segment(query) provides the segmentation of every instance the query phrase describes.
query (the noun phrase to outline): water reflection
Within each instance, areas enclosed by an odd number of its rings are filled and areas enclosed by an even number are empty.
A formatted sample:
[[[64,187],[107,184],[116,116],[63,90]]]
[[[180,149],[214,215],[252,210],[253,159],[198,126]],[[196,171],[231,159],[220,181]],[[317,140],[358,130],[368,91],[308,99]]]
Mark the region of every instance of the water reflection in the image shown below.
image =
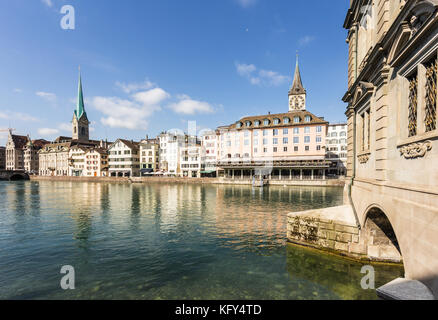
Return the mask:
[[[371,298],[375,295],[357,291],[357,266],[324,257],[313,253],[291,248],[286,243],[286,216],[289,212],[342,204],[342,188],[283,187],[257,188],[242,186],[139,184],[76,183],[62,182],[0,182],[0,254],[0,299],[16,298],[21,299],[47,298],[53,299],[305,299]],[[59,269],[64,264],[74,265],[79,280],[74,291],[66,292],[59,289]],[[392,279],[398,275],[397,270],[389,268],[382,278]]]

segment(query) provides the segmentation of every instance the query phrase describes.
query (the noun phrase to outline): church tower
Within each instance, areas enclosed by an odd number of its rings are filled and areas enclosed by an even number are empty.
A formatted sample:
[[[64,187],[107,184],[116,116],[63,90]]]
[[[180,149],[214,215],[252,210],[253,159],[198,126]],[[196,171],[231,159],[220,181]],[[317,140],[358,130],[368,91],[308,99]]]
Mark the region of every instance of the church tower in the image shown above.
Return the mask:
[[[298,59],[298,54],[297,56],[296,65],[293,83],[291,88],[289,91],[289,112],[306,110],[306,91],[303,86],[300,74]]]
[[[73,116],[72,125],[72,140],[79,140],[85,142],[89,142],[89,122],[86,114],[84,105],[82,88],[81,77],[80,72],[79,74],[78,97],[77,106]]]

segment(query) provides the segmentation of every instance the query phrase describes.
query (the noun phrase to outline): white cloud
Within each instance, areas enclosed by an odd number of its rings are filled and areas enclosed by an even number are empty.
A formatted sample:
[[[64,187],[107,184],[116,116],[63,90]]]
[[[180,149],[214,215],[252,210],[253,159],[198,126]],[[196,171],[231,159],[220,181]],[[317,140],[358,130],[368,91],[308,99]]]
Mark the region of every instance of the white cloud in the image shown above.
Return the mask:
[[[253,5],[258,1],[256,0],[236,0],[238,4],[244,8],[247,8]]]
[[[52,0],[41,0],[42,2],[43,3],[49,7],[52,7],[53,5],[53,4]]]
[[[72,131],[72,124],[70,123],[62,123],[58,125],[58,127],[59,131],[70,132]]]
[[[130,94],[130,93],[142,90],[147,90],[154,87],[156,85],[148,80],[143,81],[145,82],[139,83],[128,83],[128,84],[120,82],[116,82],[116,86],[123,90],[125,93]]]
[[[155,88],[150,90],[138,92],[130,96],[130,99],[123,99],[116,97],[95,97],[91,100],[91,104],[105,115],[100,121],[105,125],[114,128],[122,128],[134,130],[140,129],[143,130],[147,128],[148,124],[147,119],[155,112],[161,110],[161,103],[171,96],[161,88]]]
[[[244,64],[236,63],[236,69],[238,74],[243,77],[248,79],[252,85],[267,86],[278,86],[290,80],[289,76],[282,75],[279,73],[274,71],[262,69],[258,71],[256,66],[252,64]]]
[[[50,102],[55,102],[57,97],[56,98],[56,94],[47,92],[40,91],[35,93],[36,95]]]
[[[19,112],[12,112],[8,110],[5,111],[1,112],[0,113],[0,119],[10,119],[16,121],[35,121],[33,122],[39,121],[38,119],[28,114]]]
[[[301,38],[300,38],[298,42],[301,47],[307,46],[309,44],[315,40],[315,37],[308,35],[305,36]]]
[[[247,65],[249,64],[242,64],[236,63],[236,68],[239,75],[244,76],[248,76],[255,71],[256,71],[257,68],[253,64]]]
[[[59,131],[58,129],[48,128],[41,128],[39,129],[38,130],[38,134],[41,136],[46,137],[50,137],[55,135],[59,133]]]
[[[194,100],[190,98],[190,97],[186,95],[181,95],[183,96],[179,96],[179,101],[175,103],[170,104],[169,107],[175,112],[180,114],[193,115],[197,113],[210,113],[215,112],[213,108],[209,103],[201,101]]]
[[[15,93],[22,93],[23,92],[22,89],[16,88],[13,90]]]

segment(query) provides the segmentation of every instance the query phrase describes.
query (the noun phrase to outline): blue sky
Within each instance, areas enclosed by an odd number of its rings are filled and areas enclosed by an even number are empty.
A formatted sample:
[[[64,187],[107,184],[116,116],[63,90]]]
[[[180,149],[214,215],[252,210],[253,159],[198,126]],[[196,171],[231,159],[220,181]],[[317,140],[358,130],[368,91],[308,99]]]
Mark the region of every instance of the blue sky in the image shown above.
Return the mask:
[[[119,137],[139,140],[147,135],[154,136],[165,130],[176,128],[186,130],[188,121],[196,121],[199,128],[214,128],[232,123],[247,115],[288,112],[287,93],[292,81],[296,51],[300,52],[300,65],[303,82],[308,94],[307,102],[308,110],[333,122],[344,121],[345,104],[340,100],[346,90],[347,74],[347,57],[346,32],[342,26],[350,0],[327,1],[269,0],[127,0],[123,1],[93,0],[15,0],[0,2],[0,97],[0,128],[14,127],[17,134],[30,134],[32,138],[43,138],[51,140],[60,135],[71,135],[71,120],[76,102],[78,70],[80,64],[87,113],[92,125],[91,137],[113,140]],[[75,30],[63,30],[59,24],[63,16],[60,12],[62,5],[72,5],[75,10]],[[0,131],[0,146],[5,144],[6,134]]]

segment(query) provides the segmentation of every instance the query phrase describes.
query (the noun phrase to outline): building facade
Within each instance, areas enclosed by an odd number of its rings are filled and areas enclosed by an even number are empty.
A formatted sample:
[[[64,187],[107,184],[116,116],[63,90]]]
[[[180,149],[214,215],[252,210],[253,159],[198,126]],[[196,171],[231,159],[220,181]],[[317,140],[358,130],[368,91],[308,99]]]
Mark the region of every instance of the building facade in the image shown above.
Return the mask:
[[[352,205],[364,244],[364,254],[403,260],[406,279],[418,280],[438,297],[438,169],[437,90],[438,58],[438,0],[416,0],[405,1],[395,0],[351,0],[344,26],[348,31],[347,41],[349,48],[348,73],[348,90],[343,99],[348,105],[346,113],[348,120],[348,149],[347,174],[349,182],[345,189],[347,202]],[[374,243],[375,235],[386,235],[386,243],[379,238],[379,243]]]
[[[217,131],[207,130],[202,132],[201,132],[200,136],[202,149],[202,154],[201,161],[202,165],[201,172],[201,176],[217,177],[217,164],[219,157],[219,149],[218,144],[219,136]]]
[[[104,177],[109,176],[109,163],[108,150],[104,148],[98,147],[88,148],[84,156],[84,165],[83,176],[88,177]]]
[[[182,177],[197,178],[201,177],[201,172],[204,168],[201,166],[202,152],[202,148],[200,144],[190,145],[184,146],[180,148],[180,167],[179,172]]]
[[[108,150],[108,155],[109,175],[115,177],[138,177],[140,174],[140,143],[128,140],[120,139],[111,144]]]
[[[160,167],[160,145],[158,139],[147,139],[140,142],[140,169],[141,175],[149,175],[159,171]]]
[[[0,170],[5,170],[6,168],[6,148],[1,146],[0,147]]]
[[[160,171],[165,174],[178,176],[181,174],[180,167],[180,163],[181,155],[180,157],[181,148],[186,145],[186,138],[185,134],[176,132],[167,132],[159,135],[160,149],[159,157],[160,161]]]
[[[9,130],[8,136],[8,140],[6,146],[6,170],[24,170],[24,149],[28,141],[28,137],[24,136],[16,135],[12,134],[12,130]]]
[[[328,132],[326,140],[326,158],[331,161],[336,163],[336,167],[329,170],[328,173],[332,175],[336,175],[341,176],[346,175],[347,159],[347,123],[340,123],[338,124],[330,124],[328,128]]]
[[[28,141],[26,145],[23,150],[24,160],[24,169],[27,173],[34,174],[39,174],[39,151],[46,145],[50,143],[50,142],[43,139],[33,140],[32,141],[28,135]]]
[[[289,111],[285,113],[246,117],[241,119],[232,125],[218,128],[219,134],[219,167],[224,169],[226,178],[251,179],[255,176],[279,180],[325,179],[326,170],[330,168],[331,163],[325,159],[326,139],[328,124],[323,118],[318,117],[306,110],[306,91],[302,84],[299,67],[297,62],[293,84],[289,92]]]

